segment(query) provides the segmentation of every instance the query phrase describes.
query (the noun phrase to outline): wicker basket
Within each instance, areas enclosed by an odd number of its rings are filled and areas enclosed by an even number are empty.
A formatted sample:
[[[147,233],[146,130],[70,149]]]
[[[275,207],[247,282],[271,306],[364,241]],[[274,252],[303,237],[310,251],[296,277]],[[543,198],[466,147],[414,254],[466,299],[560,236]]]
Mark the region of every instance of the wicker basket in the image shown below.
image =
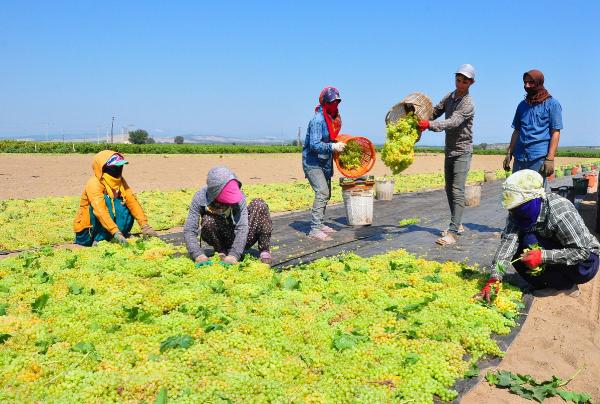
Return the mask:
[[[386,115],[385,120],[386,125],[395,122],[400,118],[406,115],[410,112],[414,112],[419,119],[429,119],[433,112],[433,106],[429,97],[421,93],[412,93],[407,96],[400,102],[393,106]]]
[[[362,137],[355,137],[345,134],[341,134],[336,137],[336,141],[340,141],[347,144],[350,140],[357,143],[362,147],[361,165],[359,168],[353,169],[347,169],[341,166],[338,153],[334,151],[334,160],[338,170],[344,177],[354,178],[361,177],[371,170],[375,163],[376,157],[376,153],[374,145],[368,138]]]

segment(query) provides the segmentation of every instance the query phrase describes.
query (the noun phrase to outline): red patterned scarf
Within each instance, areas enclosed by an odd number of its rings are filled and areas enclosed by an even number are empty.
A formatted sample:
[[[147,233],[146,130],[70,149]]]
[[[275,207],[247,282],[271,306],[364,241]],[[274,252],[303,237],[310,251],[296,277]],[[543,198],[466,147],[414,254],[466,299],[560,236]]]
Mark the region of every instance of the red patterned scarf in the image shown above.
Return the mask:
[[[315,112],[318,112],[320,107],[327,125],[330,138],[331,141],[334,141],[337,137],[341,130],[342,122],[340,113],[336,109],[333,113],[326,111],[325,105],[327,102],[327,97],[332,97],[332,94],[336,94],[339,100],[339,93],[337,89],[333,87],[325,87],[321,92],[319,98],[319,105],[315,108]]]
[[[341,130],[342,123],[340,114],[338,112],[335,117],[336,118],[332,118],[328,113],[323,110],[323,114],[327,125],[330,137],[330,140],[334,141],[337,137]]]

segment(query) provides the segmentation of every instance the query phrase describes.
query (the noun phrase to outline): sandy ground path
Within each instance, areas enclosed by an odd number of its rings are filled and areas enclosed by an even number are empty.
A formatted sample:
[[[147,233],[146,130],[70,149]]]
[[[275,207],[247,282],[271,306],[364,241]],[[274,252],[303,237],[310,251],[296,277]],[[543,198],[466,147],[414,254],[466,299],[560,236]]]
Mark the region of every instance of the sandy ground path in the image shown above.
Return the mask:
[[[529,374],[540,381],[550,379],[553,374],[563,379],[569,379],[579,368],[586,367],[566,388],[591,394],[597,403],[600,398],[600,340],[599,311],[600,277],[596,276],[590,283],[581,286],[581,296],[574,298],[562,295],[535,299],[523,328],[510,347],[505,357],[497,368],[504,370],[509,370],[514,373]],[[531,403],[505,390],[492,387],[484,380],[474,388],[460,401],[464,404],[487,403]],[[564,403],[560,397],[543,401],[549,403]]]
[[[185,188],[199,188],[204,182],[208,171],[212,166],[225,165],[234,171],[243,183],[282,183],[304,180],[300,153],[293,154],[235,154],[213,155],[125,155],[130,164],[125,168],[124,176],[135,191],[154,190],[159,189],[164,191]],[[0,154],[0,199],[24,199],[48,196],[69,196],[80,195],[87,180],[93,173],[91,168],[93,155],[68,154],[64,155],[40,154]],[[418,154],[414,163],[405,173],[422,173],[443,172],[443,154]],[[493,155],[474,155],[471,170],[495,170],[502,167],[503,156]],[[370,174],[381,176],[390,172],[379,158]],[[557,158],[556,165],[587,160],[580,158]]]

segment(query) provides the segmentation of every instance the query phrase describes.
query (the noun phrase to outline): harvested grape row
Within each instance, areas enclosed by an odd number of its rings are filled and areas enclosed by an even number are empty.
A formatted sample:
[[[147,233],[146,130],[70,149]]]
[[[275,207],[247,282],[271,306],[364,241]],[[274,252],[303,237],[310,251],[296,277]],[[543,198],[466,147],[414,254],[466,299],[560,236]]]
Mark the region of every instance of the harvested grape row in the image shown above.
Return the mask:
[[[176,257],[177,248],[156,239],[132,241],[126,248],[104,242],[93,248],[73,250],[47,248],[0,261],[0,402],[40,401],[61,402],[153,401],[160,393],[178,402],[250,401],[255,402],[386,402],[397,400],[431,404],[435,395],[447,401],[456,397],[451,387],[470,367],[470,363],[483,355],[503,356],[491,334],[507,334],[514,324],[520,292],[507,285],[490,308],[472,301],[470,297],[478,291],[486,277],[458,263],[439,263],[418,259],[401,250],[366,259],[353,255],[324,259],[277,274],[252,259],[244,259],[239,265],[227,268],[217,265],[197,269],[186,257]]]
[[[0,201],[0,250],[14,250],[73,242],[74,238],[72,223],[79,206],[79,197],[47,197],[43,198]],[[183,189],[174,191],[150,191],[140,192],[137,196],[153,227],[158,230],[169,229],[183,224],[188,213],[189,205],[196,189]],[[254,184],[244,185],[243,189],[249,201],[259,197],[267,202],[271,212],[289,211],[310,208],[314,199],[314,193],[307,181],[294,183],[270,184]],[[396,177],[395,188],[396,193],[417,191],[442,187],[444,183],[443,175],[436,173],[430,174],[413,174]],[[331,203],[342,202],[342,197],[338,182],[334,182],[331,197]],[[483,171],[473,171],[469,173],[468,182],[483,181]],[[133,229],[134,234],[140,231],[137,222]]]

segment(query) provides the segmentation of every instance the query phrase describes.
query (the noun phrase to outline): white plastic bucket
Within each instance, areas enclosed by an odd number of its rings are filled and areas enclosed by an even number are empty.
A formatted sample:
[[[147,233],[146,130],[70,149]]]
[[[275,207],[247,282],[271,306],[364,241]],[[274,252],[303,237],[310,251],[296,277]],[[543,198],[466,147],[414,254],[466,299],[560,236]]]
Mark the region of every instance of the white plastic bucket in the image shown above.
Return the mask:
[[[467,185],[465,189],[465,206],[476,206],[480,204],[481,194],[482,188],[480,184],[474,185]]]
[[[393,180],[376,180],[375,189],[375,198],[378,200],[388,201],[392,200],[393,196],[395,181]]]
[[[344,204],[349,225],[353,226],[366,225],[371,225],[373,220],[373,205],[374,193],[372,189],[351,189],[347,190],[343,190],[342,193]]]
[[[496,175],[494,171],[491,171],[487,170],[485,171],[484,172],[484,182],[488,182],[495,181],[496,179]]]

